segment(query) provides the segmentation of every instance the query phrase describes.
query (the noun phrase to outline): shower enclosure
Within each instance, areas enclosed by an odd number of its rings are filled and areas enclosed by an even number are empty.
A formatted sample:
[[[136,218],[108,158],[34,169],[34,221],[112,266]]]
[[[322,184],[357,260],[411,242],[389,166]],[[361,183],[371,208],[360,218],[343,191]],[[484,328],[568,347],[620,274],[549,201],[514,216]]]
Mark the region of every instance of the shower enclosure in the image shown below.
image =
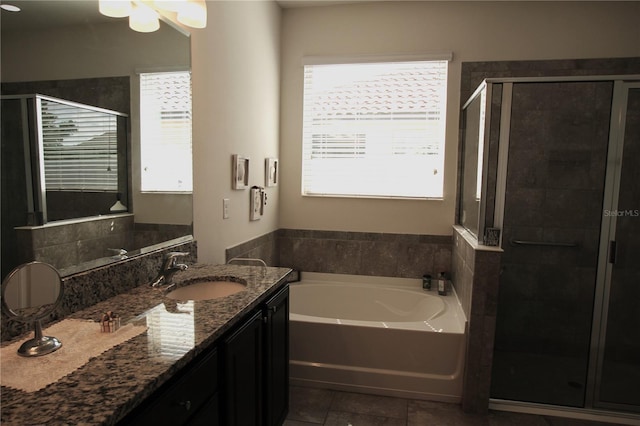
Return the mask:
[[[579,77],[486,79],[463,107],[464,129],[458,222],[487,244],[498,243],[504,251],[502,256],[491,385],[492,402],[547,407],[573,407],[582,411],[627,413],[633,419],[640,410],[640,310],[635,306],[640,296],[640,174],[640,76],[608,77]]]
[[[130,206],[128,169],[128,118],[126,114],[42,95],[10,95],[1,97],[2,193],[2,271],[3,276],[19,263],[34,259],[39,247],[62,240],[62,233],[72,241],[82,239],[98,248],[97,231],[87,235],[72,235],[77,229],[63,229],[61,224],[114,213],[112,206],[117,205],[119,214],[128,210],[124,205]],[[67,250],[56,247],[43,254],[45,262],[62,257]],[[121,242],[112,238],[111,247],[122,247]],[[116,205],[118,199],[124,204]]]

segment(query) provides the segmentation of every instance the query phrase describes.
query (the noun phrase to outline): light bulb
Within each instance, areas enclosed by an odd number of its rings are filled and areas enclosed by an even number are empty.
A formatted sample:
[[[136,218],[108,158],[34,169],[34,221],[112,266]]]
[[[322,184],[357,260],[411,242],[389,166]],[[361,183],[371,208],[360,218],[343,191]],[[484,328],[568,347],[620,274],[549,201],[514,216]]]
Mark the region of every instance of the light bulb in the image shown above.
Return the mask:
[[[177,20],[183,24],[193,28],[205,28],[207,21],[207,10],[205,0],[188,0],[182,4],[177,14]]]
[[[184,3],[186,3],[186,0],[154,0],[153,5],[158,9],[159,9],[171,12],[178,12]]]
[[[157,12],[151,8],[141,3],[134,3],[129,19],[129,25],[131,29],[140,32],[152,32],[159,29],[160,25]]]
[[[99,9],[100,13],[106,16],[117,18],[120,18],[129,16],[132,8],[131,1],[127,0],[99,0]]]

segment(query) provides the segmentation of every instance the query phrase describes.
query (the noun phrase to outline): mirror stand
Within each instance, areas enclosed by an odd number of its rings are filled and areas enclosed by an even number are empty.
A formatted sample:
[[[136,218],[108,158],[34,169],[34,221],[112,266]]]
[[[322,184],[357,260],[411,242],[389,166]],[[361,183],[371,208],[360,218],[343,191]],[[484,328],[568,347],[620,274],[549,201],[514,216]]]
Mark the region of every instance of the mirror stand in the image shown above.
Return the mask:
[[[17,351],[20,356],[29,357],[45,355],[53,352],[60,348],[62,344],[57,338],[49,336],[43,336],[41,321],[40,319],[34,320],[35,334],[34,338],[24,342]]]
[[[4,312],[19,321],[34,324],[35,334],[34,338],[25,341],[17,351],[20,356],[31,357],[46,355],[58,350],[63,344],[57,338],[43,335],[41,320],[55,311],[56,307],[60,304],[63,293],[63,285],[58,271],[51,265],[38,261],[34,261],[19,266],[10,272],[8,276],[2,281],[2,307]]]

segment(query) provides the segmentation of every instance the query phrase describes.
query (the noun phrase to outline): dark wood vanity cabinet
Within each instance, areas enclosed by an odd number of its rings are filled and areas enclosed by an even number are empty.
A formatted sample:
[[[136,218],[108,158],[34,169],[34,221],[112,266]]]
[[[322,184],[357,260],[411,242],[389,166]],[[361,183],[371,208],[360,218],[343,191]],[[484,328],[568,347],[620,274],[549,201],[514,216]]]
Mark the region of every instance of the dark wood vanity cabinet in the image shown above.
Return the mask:
[[[288,375],[289,353],[289,289],[287,284],[263,304],[260,310],[256,312],[225,340],[223,349],[225,382],[225,425],[249,426],[254,425],[274,426],[282,424],[287,416],[289,396]]]
[[[241,325],[239,329],[225,340],[223,348],[224,358],[225,392],[225,413],[224,424],[241,426],[260,425],[262,414],[263,355],[262,351],[263,343],[263,315],[260,309]]]
[[[173,425],[280,426],[287,416],[289,397],[289,289],[286,283],[272,296],[251,312],[225,335],[210,349],[201,355],[131,413],[120,423],[124,425],[168,424]]]
[[[282,425],[288,413],[289,399],[289,289],[288,285],[266,302],[265,307],[265,315],[267,319],[265,323],[265,380],[264,387],[265,393],[264,398],[265,402],[264,421],[264,426],[271,426]]]
[[[220,412],[218,408],[220,395],[219,351],[215,348],[201,356],[148,399],[120,423],[126,425],[151,425],[155,424],[180,425],[198,425],[202,424],[215,425],[220,424]]]

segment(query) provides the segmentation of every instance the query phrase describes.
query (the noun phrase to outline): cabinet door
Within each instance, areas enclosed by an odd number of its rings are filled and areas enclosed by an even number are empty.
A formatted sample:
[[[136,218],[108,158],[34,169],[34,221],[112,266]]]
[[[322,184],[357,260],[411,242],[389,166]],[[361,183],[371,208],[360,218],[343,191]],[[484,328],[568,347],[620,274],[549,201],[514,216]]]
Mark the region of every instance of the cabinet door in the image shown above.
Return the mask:
[[[289,286],[287,285],[268,301],[265,306],[265,317],[267,318],[265,327],[265,426],[281,425],[287,417],[289,398]]]
[[[225,340],[224,346],[225,352],[225,401],[226,425],[248,426],[261,424],[262,410],[262,312],[258,311],[247,320],[238,330]]]
[[[193,417],[189,419],[188,426],[217,426],[223,424],[220,420],[219,397],[219,393],[215,393],[211,398]]]
[[[183,373],[152,396],[138,409],[121,422],[122,425],[168,424],[175,425],[181,425],[188,424],[194,415],[207,416],[210,420],[211,425],[219,424],[217,414],[212,410],[201,411],[201,407],[206,406],[209,400],[217,399],[218,381],[218,351],[213,350],[191,365],[187,366]]]

